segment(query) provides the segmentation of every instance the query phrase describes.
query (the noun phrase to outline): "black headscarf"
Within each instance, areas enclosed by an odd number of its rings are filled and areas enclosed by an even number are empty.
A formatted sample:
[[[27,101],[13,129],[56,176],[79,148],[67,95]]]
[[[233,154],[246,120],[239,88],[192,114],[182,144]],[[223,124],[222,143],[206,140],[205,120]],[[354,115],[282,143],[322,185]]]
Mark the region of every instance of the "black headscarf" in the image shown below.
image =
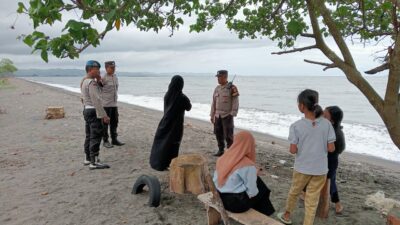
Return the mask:
[[[184,86],[184,82],[183,78],[179,75],[174,75],[176,76],[173,76],[169,85],[168,90],[165,95],[164,98],[164,113],[168,111],[176,102],[177,98],[181,96],[182,95],[182,91]]]

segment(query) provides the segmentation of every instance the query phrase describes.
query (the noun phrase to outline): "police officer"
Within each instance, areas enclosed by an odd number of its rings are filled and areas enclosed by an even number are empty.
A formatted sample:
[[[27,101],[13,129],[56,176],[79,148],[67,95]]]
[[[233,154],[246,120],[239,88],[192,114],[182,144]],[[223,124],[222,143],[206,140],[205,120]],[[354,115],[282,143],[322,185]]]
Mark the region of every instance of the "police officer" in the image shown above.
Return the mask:
[[[213,99],[211,107],[210,119],[214,126],[214,131],[218,144],[218,152],[213,156],[221,156],[224,152],[225,144],[225,140],[228,149],[233,142],[234,124],[233,117],[237,116],[239,104],[239,100],[238,97],[239,95],[237,87],[230,82],[228,82],[228,70],[219,70],[216,76],[218,80],[219,85],[215,89],[213,95]]]
[[[110,120],[105,111],[102,104],[101,93],[98,81],[101,79],[100,74],[100,65],[98,61],[91,60],[86,63],[86,69],[87,75],[82,81],[81,86],[82,100],[84,107],[83,116],[84,114],[86,136],[84,146],[86,157],[83,165],[89,165],[89,170],[96,169],[100,169],[109,168],[109,166],[100,162],[99,157],[100,144],[103,132],[103,123],[107,124]]]
[[[103,107],[107,114],[110,119],[110,124],[105,124],[104,129],[103,138],[103,142],[104,140],[103,146],[109,148],[113,147],[113,145],[121,146],[126,143],[120,142],[117,138],[118,114],[117,102],[118,94],[118,87],[119,85],[117,76],[115,74],[115,61],[106,61],[105,64],[106,74],[102,78],[102,84],[103,86],[102,91]],[[109,137],[108,132],[108,127],[110,127],[111,143],[108,140]]]

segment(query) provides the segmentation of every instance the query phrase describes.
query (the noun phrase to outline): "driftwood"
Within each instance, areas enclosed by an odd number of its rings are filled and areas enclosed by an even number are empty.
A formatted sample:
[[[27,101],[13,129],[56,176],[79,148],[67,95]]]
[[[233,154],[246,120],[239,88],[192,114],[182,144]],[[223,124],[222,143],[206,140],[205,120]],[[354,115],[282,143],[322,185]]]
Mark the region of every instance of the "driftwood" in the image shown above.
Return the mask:
[[[46,119],[57,119],[64,118],[65,116],[64,107],[62,106],[51,106],[46,109]]]

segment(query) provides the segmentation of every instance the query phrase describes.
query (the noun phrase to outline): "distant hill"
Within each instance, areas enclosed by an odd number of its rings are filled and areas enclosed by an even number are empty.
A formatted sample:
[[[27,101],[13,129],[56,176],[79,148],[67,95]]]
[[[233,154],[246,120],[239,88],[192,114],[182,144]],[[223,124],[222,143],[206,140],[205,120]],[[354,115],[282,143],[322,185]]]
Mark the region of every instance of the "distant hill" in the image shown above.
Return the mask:
[[[50,76],[55,77],[59,76],[66,77],[73,77],[77,76],[81,77],[85,74],[85,70],[73,69],[23,69],[16,72],[14,73],[18,77],[30,77],[37,76],[48,77]],[[211,76],[214,74],[212,73],[188,73],[184,72],[164,73],[139,72],[117,72],[118,76],[122,76],[143,77],[166,76],[169,76],[177,74],[188,76]]]

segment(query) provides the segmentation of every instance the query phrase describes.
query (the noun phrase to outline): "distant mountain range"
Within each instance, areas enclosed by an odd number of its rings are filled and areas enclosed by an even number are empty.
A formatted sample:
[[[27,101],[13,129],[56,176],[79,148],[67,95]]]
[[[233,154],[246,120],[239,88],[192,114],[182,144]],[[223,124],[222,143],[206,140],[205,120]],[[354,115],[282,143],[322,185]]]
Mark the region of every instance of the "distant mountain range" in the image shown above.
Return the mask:
[[[85,71],[84,70],[74,69],[24,69],[16,72],[14,73],[18,77],[28,77],[39,76],[46,77],[50,76],[57,77],[55,76],[69,77],[73,77],[80,76],[78,77],[85,75]],[[117,72],[118,76],[122,76],[143,77],[165,76],[169,76],[177,74],[188,76],[210,76],[214,74],[212,73],[188,73],[184,72],[164,73],[139,72]]]

